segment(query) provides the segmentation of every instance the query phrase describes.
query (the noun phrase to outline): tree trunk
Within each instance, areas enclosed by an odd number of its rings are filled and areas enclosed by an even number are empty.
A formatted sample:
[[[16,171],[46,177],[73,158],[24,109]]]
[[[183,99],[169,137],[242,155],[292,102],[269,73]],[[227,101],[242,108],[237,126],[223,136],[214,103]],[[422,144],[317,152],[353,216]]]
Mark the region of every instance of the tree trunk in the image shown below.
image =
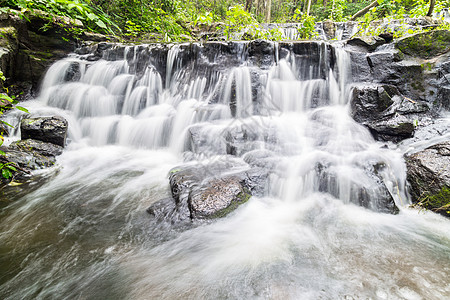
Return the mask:
[[[246,0],[246,4],[245,9],[248,13],[249,12],[251,11],[253,1],[251,0]]]
[[[270,23],[271,15],[271,0],[266,0],[265,3],[266,4],[265,11],[265,21],[266,23]]]
[[[376,0],[364,8],[362,9],[352,16],[350,20],[353,21],[357,18],[366,14],[370,9],[379,5],[377,0]]]
[[[430,0],[430,6],[428,12],[426,16],[431,17],[434,9],[435,3],[437,1],[433,0]]]
[[[310,11],[311,4],[311,0],[308,0],[307,11],[306,10],[306,15],[309,15]]]

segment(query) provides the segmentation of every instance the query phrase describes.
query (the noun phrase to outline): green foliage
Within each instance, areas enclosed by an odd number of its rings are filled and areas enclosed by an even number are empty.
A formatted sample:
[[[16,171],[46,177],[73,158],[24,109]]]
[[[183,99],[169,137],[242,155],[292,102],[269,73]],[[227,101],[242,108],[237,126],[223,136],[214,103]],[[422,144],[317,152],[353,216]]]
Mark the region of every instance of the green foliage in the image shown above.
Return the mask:
[[[444,186],[439,193],[432,195],[423,195],[419,201],[415,206],[426,209],[441,213],[445,215],[450,216],[450,187]]]
[[[333,4],[331,12],[329,16],[329,20],[330,19],[337,22],[344,21],[344,12],[347,2],[344,0],[332,0],[332,4]]]
[[[10,162],[6,163],[0,163],[0,168],[2,177],[6,179],[9,179],[13,177],[13,172],[16,172],[17,170],[16,166],[13,165],[16,163]]]
[[[296,9],[294,15],[294,19],[301,24],[298,26],[298,31],[300,38],[305,39],[310,39],[316,37],[317,34],[315,30],[315,17],[301,12],[299,9]]]
[[[226,13],[226,18],[225,22],[224,33],[228,41],[233,38],[232,33],[239,33],[250,25],[253,25],[257,23],[250,13],[248,13],[241,5],[237,5],[230,8]]]
[[[8,96],[8,89],[4,87],[5,93],[0,93],[0,104],[2,104],[0,107],[0,116],[4,114],[4,110],[7,108],[15,108],[24,112],[28,113],[28,110],[20,106],[16,105],[18,102],[14,96]],[[0,168],[2,177],[6,179],[10,179],[13,175],[12,171],[17,171],[12,162],[7,163],[0,163]],[[0,81],[3,82],[7,79],[6,78],[1,70],[0,73]],[[0,147],[4,141],[3,132],[0,132]],[[10,127],[14,127],[1,119],[0,123],[4,124]],[[3,156],[6,154],[0,150],[0,155]]]
[[[81,21],[88,30],[106,33],[113,33],[113,30],[120,31],[119,27],[99,8],[88,5],[87,1],[77,0],[8,0],[2,1],[2,5],[21,10],[23,12],[37,9],[49,14],[57,16],[62,16]]]

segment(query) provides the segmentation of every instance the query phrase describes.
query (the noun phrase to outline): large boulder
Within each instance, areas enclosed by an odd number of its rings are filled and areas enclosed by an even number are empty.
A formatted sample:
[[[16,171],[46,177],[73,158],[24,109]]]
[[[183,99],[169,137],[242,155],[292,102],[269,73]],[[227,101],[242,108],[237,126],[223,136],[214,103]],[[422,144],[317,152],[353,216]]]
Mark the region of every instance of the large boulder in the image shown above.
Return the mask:
[[[401,95],[395,86],[384,84],[373,84],[371,85],[357,86],[352,90],[351,99],[351,114],[354,120],[368,127],[375,139],[383,141],[389,141],[398,142],[402,140],[413,136],[418,117],[428,111],[428,106],[424,103],[420,101],[415,101]]]
[[[21,132],[21,139],[33,139],[51,143],[57,145],[64,147],[66,140],[68,126],[68,122],[64,118],[57,116],[48,117],[28,118],[22,119],[20,124]]]
[[[260,195],[263,191],[267,177],[267,172],[261,168],[251,168],[246,164],[234,159],[229,160],[215,161],[209,164],[201,165],[195,165],[189,164],[177,167],[172,170],[169,177],[172,199],[164,199],[155,203],[149,207],[147,211],[158,219],[169,221],[175,224],[189,222],[193,220],[206,219],[221,217],[226,215],[235,209],[241,204],[246,202],[253,195]]]
[[[405,157],[407,168],[407,178],[409,185],[409,191],[413,202],[423,207],[440,213],[450,217],[450,141],[446,141],[429,147],[421,151]]]

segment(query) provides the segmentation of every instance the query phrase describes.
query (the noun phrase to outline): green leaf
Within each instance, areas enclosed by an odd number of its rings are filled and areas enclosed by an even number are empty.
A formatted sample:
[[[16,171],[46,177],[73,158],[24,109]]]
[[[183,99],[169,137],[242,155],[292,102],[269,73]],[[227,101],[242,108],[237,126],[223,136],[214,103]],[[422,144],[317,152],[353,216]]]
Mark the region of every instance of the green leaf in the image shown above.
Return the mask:
[[[92,13],[91,13],[87,14],[87,16],[88,20],[93,21],[93,20],[97,20],[99,19],[98,16]]]
[[[2,171],[2,176],[7,179],[8,179],[13,176],[12,175],[12,174],[10,170],[3,168]]]
[[[10,127],[14,128],[15,127],[10,124],[2,120],[0,120],[0,122]]]
[[[19,110],[24,112],[29,113],[29,111],[25,108],[21,106],[15,106],[15,108]]]
[[[100,20],[98,20],[94,23],[101,28],[106,29],[107,27],[103,21],[99,19]]]
[[[0,99],[2,100],[6,100],[12,103],[14,100],[9,96],[5,94],[0,94]]]
[[[13,171],[17,171],[17,170],[14,166],[10,165],[8,165],[7,168]]]

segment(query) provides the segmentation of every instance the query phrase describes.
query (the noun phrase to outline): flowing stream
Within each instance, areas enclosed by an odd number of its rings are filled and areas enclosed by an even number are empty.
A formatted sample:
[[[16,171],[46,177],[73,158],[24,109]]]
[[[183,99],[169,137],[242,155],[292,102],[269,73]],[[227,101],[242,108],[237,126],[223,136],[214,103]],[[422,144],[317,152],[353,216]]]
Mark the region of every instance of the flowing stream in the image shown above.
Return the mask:
[[[75,54],[54,64],[43,79],[41,95],[25,105],[34,116],[61,115],[69,121],[68,145],[53,169],[39,171],[44,183],[25,195],[20,195],[0,211],[0,297],[4,299],[447,299],[450,295],[450,222],[441,216],[409,209],[405,183],[404,149],[374,141],[368,130],[349,117],[348,99],[352,83],[349,55],[341,47],[321,42],[311,43],[306,50],[294,43],[284,48],[276,43],[271,44],[273,55],[251,56],[248,42],[230,44],[153,46],[113,46],[100,52],[101,59],[93,60],[91,54]],[[145,211],[152,203],[170,196],[168,174],[173,168],[186,164],[203,165],[229,160],[243,168],[260,164],[271,170],[263,191],[224,218],[180,228],[153,218]],[[386,166],[379,175],[401,212],[395,215],[377,211],[380,189],[366,172],[367,166],[382,162]],[[333,174],[334,193],[323,192],[315,172],[318,163],[326,165]],[[365,208],[355,204],[354,199],[363,186],[369,202]],[[228,146],[230,133],[234,139],[233,150]]]

